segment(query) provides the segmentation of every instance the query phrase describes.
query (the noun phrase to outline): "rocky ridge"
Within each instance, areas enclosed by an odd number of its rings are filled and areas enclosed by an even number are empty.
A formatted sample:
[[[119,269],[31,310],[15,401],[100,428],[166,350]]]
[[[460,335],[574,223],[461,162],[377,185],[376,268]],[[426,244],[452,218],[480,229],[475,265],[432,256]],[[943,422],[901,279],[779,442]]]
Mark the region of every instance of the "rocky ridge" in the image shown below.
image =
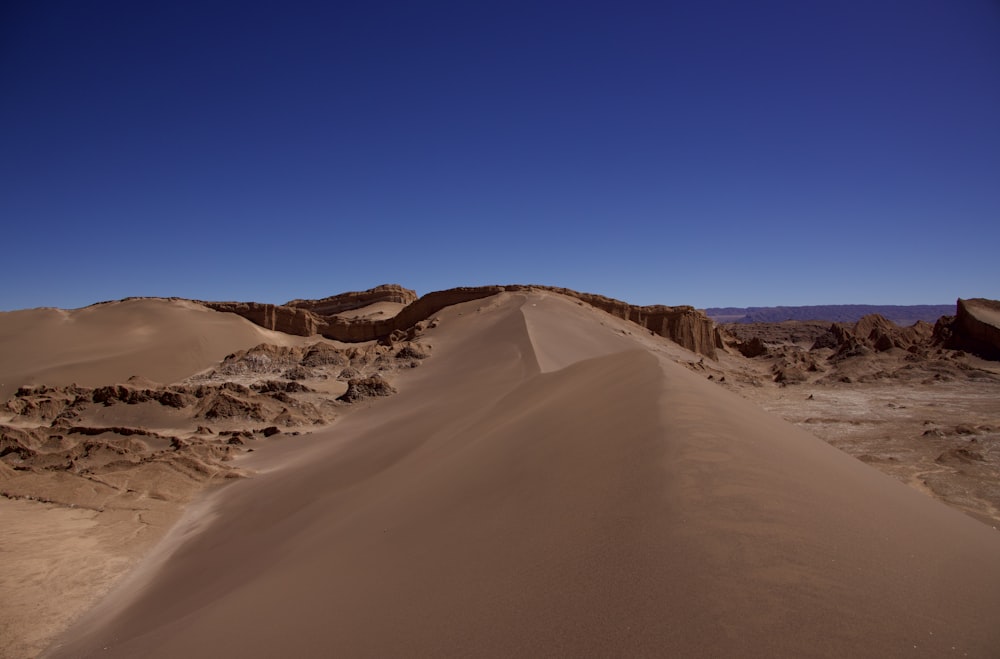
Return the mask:
[[[283,306],[304,309],[320,316],[329,316],[354,310],[381,302],[387,302],[407,305],[415,302],[418,298],[416,292],[395,284],[385,284],[361,292],[348,292],[316,300],[297,299],[288,302]]]
[[[702,312],[690,306],[638,306],[596,294],[582,293],[559,287],[522,285],[463,287],[429,293],[410,302],[393,317],[381,319],[348,319],[331,315],[360,299],[396,301],[406,300],[412,292],[392,284],[357,293],[348,293],[317,301],[296,300],[286,305],[277,305],[249,302],[199,302],[214,310],[235,313],[265,328],[301,336],[317,335],[344,342],[362,342],[404,336],[408,329],[446,307],[507,292],[542,290],[569,296],[616,316],[630,320],[654,333],[672,340],[693,352],[715,359],[717,348],[722,347],[722,337],[716,330],[714,322]]]
[[[744,324],[781,323],[791,321],[809,322],[816,321],[852,323],[867,315],[878,314],[901,326],[910,325],[919,320],[932,323],[941,316],[950,314],[952,310],[951,305],[813,305],[809,306],[745,307],[726,307],[706,308],[705,313],[719,324]]]
[[[904,354],[905,370],[932,371],[937,379],[953,377],[966,352],[988,360],[1000,360],[1000,301],[959,299],[956,316],[941,317],[934,326],[922,320],[904,328],[877,314],[866,315],[855,323],[833,323],[826,326],[819,322],[788,321],[784,323],[729,324],[720,329],[726,348],[749,358],[763,358],[771,361],[775,381],[785,383],[803,382],[814,378],[809,374],[848,381],[858,377],[862,380],[890,376],[889,368],[895,363],[890,354]]]

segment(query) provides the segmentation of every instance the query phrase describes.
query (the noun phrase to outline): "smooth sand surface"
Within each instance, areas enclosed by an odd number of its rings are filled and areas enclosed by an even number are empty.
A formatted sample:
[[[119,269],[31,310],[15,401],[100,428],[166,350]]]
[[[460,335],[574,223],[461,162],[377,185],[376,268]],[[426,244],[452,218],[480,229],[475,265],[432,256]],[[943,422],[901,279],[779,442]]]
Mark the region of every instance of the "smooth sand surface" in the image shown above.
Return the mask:
[[[435,357],[398,380],[399,395],[367,404],[253,478],[227,486],[204,503],[212,514],[188,522],[158,559],[69,631],[51,652],[54,657],[344,656],[349,657],[534,656],[988,657],[1000,655],[1000,533],[883,475],[673,362],[663,344],[626,323],[552,293],[495,297],[446,309],[430,333]]]
[[[189,300],[142,298],[98,304],[75,310],[44,308],[0,313],[0,401],[6,400],[19,387],[27,384],[100,386],[124,381],[133,376],[141,376],[160,383],[174,382],[216,364],[227,354],[263,343],[297,345],[306,339],[266,330],[234,314],[216,312]]]

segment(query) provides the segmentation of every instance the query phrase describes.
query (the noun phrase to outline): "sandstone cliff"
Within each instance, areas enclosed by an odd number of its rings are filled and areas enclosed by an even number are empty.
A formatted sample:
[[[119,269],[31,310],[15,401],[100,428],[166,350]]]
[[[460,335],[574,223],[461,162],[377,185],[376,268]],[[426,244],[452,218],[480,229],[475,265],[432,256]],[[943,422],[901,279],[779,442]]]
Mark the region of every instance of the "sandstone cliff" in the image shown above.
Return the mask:
[[[251,302],[221,302],[197,301],[203,305],[217,311],[235,313],[266,329],[302,336],[311,336],[317,334],[322,334],[322,329],[326,324],[326,320],[309,310],[280,305]]]
[[[331,339],[348,342],[356,342],[397,338],[415,325],[448,306],[492,296],[507,291],[545,290],[572,297],[611,314],[632,321],[656,334],[666,337],[695,352],[716,359],[716,349],[722,347],[722,340],[713,322],[704,313],[689,306],[635,306],[619,300],[557,287],[520,285],[463,287],[429,293],[419,298],[410,290],[394,285],[385,285],[367,291],[337,295],[319,300],[294,300],[285,305],[232,302],[201,302],[206,306],[219,311],[236,313],[265,328],[303,336],[318,334]],[[381,301],[404,302],[412,297],[411,301],[393,317],[378,319],[349,319],[331,315]]]
[[[535,288],[552,291],[578,299],[590,305],[619,317],[629,320],[661,336],[668,338],[693,351],[715,359],[717,348],[722,348],[722,338],[713,321],[702,312],[689,305],[673,306],[654,305],[650,306],[635,306],[622,301],[595,294],[581,293],[564,288],[537,286]]]

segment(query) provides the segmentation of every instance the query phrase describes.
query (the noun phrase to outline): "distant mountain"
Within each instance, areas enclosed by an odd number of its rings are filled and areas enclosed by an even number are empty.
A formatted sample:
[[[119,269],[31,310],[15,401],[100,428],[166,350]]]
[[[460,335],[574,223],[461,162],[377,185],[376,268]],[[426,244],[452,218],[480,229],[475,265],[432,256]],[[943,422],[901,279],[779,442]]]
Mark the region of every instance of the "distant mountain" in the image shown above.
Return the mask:
[[[753,307],[742,308],[730,307],[705,309],[706,314],[717,323],[744,323],[818,320],[834,322],[856,322],[865,315],[878,314],[901,326],[907,326],[921,320],[933,323],[941,316],[956,314],[955,304],[950,305],[825,305],[803,306]]]

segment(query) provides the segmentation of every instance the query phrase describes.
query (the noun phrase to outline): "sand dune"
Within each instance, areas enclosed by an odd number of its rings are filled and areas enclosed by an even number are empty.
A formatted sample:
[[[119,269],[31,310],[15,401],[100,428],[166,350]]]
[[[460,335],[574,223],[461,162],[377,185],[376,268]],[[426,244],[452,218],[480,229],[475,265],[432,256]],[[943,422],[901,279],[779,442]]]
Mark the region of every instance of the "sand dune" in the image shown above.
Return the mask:
[[[99,386],[124,381],[135,374],[162,383],[173,382],[214,365],[227,354],[263,343],[283,345],[299,344],[304,339],[264,329],[232,314],[221,314],[190,301],[143,298],[104,303],[74,310],[44,308],[0,313],[0,401],[6,400],[18,387],[28,384]]]
[[[1000,646],[1000,535],[990,528],[908,488],[676,364],[671,346],[628,323],[553,293],[525,292],[448,307],[427,335],[436,353],[424,366],[395,377],[396,396],[359,408],[296,450],[259,451],[243,465],[261,472],[215,493],[177,527],[160,552],[52,648],[53,657],[300,656],[797,656],[997,656]]]
[[[207,487],[242,474],[230,459],[273,433],[292,433],[328,421],[335,413],[333,399],[349,385],[335,379],[339,362],[349,360],[333,341],[273,333],[232,314],[223,314],[184,300],[136,299],[95,305],[72,311],[45,309],[0,313],[0,528],[0,593],[0,658],[34,656],[66,625],[95,602],[176,521],[182,507]],[[379,356],[380,346],[351,347],[351,365],[363,369]],[[309,388],[282,376],[320,376]],[[215,367],[191,382],[161,386],[197,373]],[[271,344],[261,349],[245,350],[261,343]]]

